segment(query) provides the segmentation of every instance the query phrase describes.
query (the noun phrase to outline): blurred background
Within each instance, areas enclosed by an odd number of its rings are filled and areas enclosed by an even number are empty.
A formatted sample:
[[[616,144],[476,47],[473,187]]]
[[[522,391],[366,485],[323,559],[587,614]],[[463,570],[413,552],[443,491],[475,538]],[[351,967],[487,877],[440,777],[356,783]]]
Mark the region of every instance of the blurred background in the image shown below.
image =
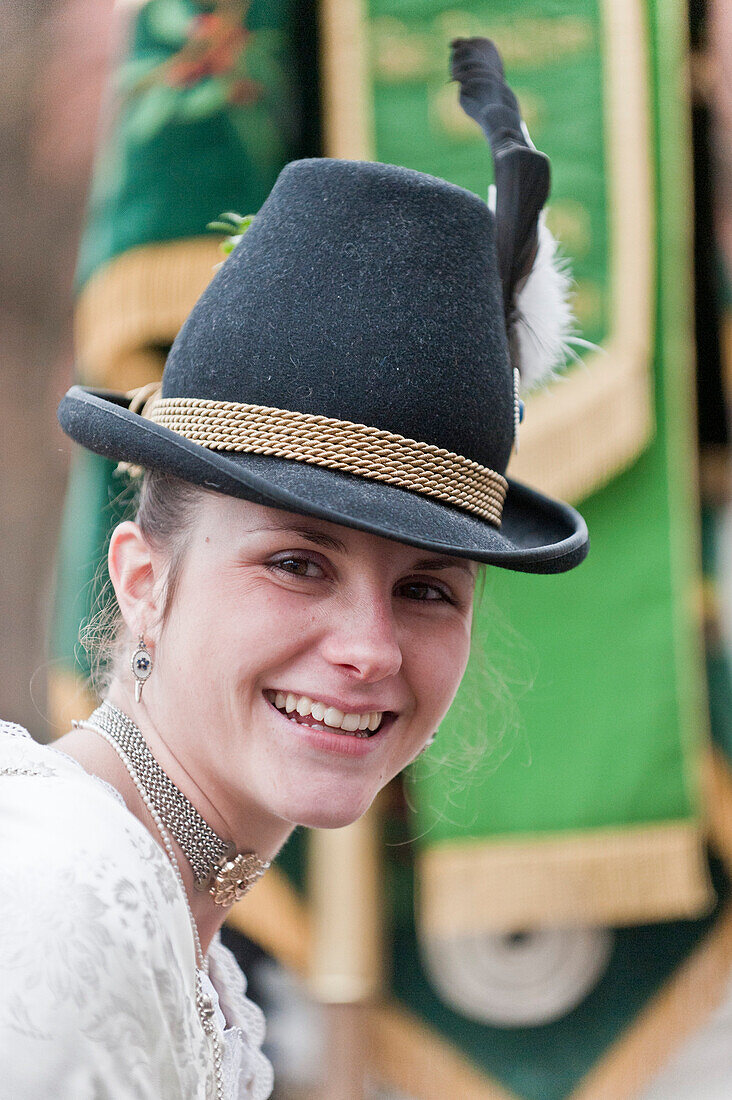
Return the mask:
[[[106,536],[132,495],[129,479],[104,460],[75,452],[56,424],[55,406],[72,381],[124,391],[157,380],[174,335],[219,260],[221,237],[205,227],[225,211],[255,214],[287,160],[316,155],[383,160],[436,174],[486,196],[492,167],[482,135],[460,109],[447,73],[450,39],[484,34],[496,40],[535,144],[551,157],[554,180],[548,222],[572,268],[578,329],[590,345],[547,390],[529,399],[513,475],[580,504],[590,526],[593,552],[581,569],[544,585],[542,578],[491,575],[476,620],[476,656],[433,751],[356,826],[330,834],[294,835],[274,869],[233,912],[226,934],[266,1012],[279,1098],[464,1100],[722,1100],[732,1095],[732,690],[732,513],[729,506],[729,389],[732,373],[732,5],[729,0],[462,0],[117,0],[6,1],[0,13],[2,84],[0,368],[0,619],[5,667],[0,682],[0,714],[47,742],[95,706],[80,629],[98,611]]]

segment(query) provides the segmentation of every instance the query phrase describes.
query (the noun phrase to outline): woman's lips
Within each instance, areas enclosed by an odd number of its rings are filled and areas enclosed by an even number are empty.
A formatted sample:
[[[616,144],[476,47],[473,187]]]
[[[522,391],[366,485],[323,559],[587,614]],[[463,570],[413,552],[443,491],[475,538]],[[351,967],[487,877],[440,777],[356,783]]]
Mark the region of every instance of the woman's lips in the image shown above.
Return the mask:
[[[294,721],[304,722],[314,728],[320,728],[347,736],[354,736],[361,739],[369,738],[382,727],[385,719],[390,716],[396,716],[395,712],[386,711],[350,712],[343,711],[334,705],[319,701],[305,695],[300,696],[273,689],[265,689],[262,693],[267,701],[283,716]]]
[[[297,714],[329,729],[361,737],[365,737],[379,728],[387,711],[386,708],[375,711],[370,708],[350,707],[331,701],[314,698],[307,694],[299,695],[291,691],[284,691],[270,688],[263,691],[266,698],[278,711],[286,716]]]
[[[303,716],[296,713],[284,714],[265,696],[265,700],[270,708],[285,723],[298,725],[306,737],[320,747],[350,755],[363,755],[376,742],[380,741],[384,733],[392,724],[396,716],[392,713],[385,714],[379,729],[365,737],[355,736],[345,731],[339,731],[314,720],[311,715]]]

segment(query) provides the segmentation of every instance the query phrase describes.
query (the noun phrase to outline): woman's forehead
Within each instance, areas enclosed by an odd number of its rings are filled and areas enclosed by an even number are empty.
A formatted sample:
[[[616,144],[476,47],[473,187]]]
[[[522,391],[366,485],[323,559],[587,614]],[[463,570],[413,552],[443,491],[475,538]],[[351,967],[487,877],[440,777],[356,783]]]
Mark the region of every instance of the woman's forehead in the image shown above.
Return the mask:
[[[266,506],[238,498],[216,495],[215,509],[219,514],[219,519],[227,528],[227,534],[244,539],[270,533],[291,533],[313,544],[340,554],[351,554],[360,550],[375,552],[387,558],[397,557],[401,560],[409,560],[413,567],[430,568],[460,568],[475,577],[478,570],[477,564],[469,559],[427,551],[414,546],[317,517]]]

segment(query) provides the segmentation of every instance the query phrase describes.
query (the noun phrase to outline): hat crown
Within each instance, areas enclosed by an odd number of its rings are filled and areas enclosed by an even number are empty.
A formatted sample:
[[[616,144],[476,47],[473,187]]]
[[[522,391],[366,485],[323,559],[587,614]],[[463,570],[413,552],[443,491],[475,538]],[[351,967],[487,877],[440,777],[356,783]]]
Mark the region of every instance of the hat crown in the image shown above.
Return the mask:
[[[319,158],[294,162],[286,167],[252,225],[201,296],[174,343],[164,372],[163,397],[186,397],[269,406],[365,424],[456,452],[502,474],[513,443],[513,389],[495,252],[493,214],[475,194],[433,177],[390,165]]]

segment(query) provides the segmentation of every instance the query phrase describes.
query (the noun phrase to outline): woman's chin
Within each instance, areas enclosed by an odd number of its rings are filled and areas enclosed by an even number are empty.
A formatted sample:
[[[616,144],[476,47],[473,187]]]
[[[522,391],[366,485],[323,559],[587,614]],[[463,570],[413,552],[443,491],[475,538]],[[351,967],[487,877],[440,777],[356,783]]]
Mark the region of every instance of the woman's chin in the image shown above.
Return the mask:
[[[293,824],[314,829],[337,829],[350,825],[361,817],[369,807],[374,798],[350,801],[346,800],[340,800],[335,804],[332,800],[327,804],[296,805],[291,807],[287,817]]]

